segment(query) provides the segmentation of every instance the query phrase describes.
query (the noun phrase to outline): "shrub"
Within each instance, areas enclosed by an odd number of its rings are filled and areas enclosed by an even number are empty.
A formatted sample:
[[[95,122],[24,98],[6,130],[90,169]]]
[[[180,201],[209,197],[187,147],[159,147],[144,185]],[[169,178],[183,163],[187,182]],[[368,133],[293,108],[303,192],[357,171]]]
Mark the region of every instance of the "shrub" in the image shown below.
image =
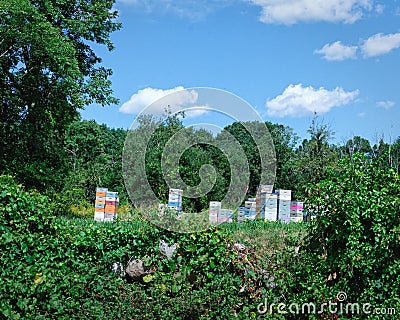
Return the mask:
[[[233,264],[234,254],[228,247],[223,231],[217,228],[195,233],[179,234],[160,229],[142,220],[117,221],[113,223],[98,223],[90,219],[75,219],[55,218],[51,211],[52,206],[48,198],[35,192],[27,192],[10,177],[1,177],[0,205],[1,221],[0,262],[2,266],[0,288],[0,317],[11,319],[85,318],[100,319],[106,318],[117,319],[137,318],[156,319],[227,319],[237,312],[247,319],[248,310],[242,306],[249,305],[250,297],[247,291],[238,296],[238,291],[243,284],[243,271]],[[155,272],[142,281],[130,283],[114,276],[111,270],[113,262],[126,263],[133,256],[143,259],[146,265]],[[169,243],[178,243],[177,253],[169,260],[158,251],[158,244],[161,239]]]
[[[315,187],[307,202],[308,210],[317,213],[316,222],[312,223],[304,253],[304,268],[301,275],[302,279],[297,282],[298,286],[310,289],[302,291],[303,296],[322,302],[334,301],[338,292],[342,291],[347,294],[346,302],[370,303],[374,307],[398,307],[400,303],[400,252],[399,248],[400,234],[400,217],[399,213],[400,203],[400,182],[398,174],[391,170],[382,171],[377,163],[371,162],[365,157],[361,155],[357,155],[352,159],[343,160],[340,164],[340,171],[331,171],[328,179],[321,182]],[[374,320],[378,315],[371,315]]]
[[[12,177],[2,175],[0,178],[0,232],[1,236],[0,247],[0,263],[2,266],[1,273],[0,308],[3,316],[10,318],[19,318],[23,315],[16,310],[30,310],[34,308],[34,305],[27,302],[34,298],[34,289],[35,281],[38,282],[42,281],[40,273],[35,267],[35,260],[37,260],[37,254],[45,238],[55,233],[54,222],[54,217],[49,209],[49,202],[47,197],[41,195],[34,191],[30,192],[25,191],[22,186],[17,184]]]

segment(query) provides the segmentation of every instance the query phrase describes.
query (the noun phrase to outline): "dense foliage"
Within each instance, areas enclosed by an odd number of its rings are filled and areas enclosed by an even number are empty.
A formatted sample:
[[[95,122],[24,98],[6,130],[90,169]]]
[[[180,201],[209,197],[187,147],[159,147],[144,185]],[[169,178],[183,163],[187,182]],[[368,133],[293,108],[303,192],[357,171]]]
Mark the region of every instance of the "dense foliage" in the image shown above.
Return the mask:
[[[118,14],[112,10],[113,0],[71,1],[45,0],[10,0],[0,2],[0,90],[1,94],[0,113],[0,171],[16,174],[25,185],[47,190],[62,185],[62,175],[65,170],[63,166],[65,158],[62,145],[68,125],[79,117],[78,110],[91,103],[106,105],[117,101],[111,94],[109,77],[112,72],[100,65],[101,58],[97,56],[90,45],[94,43],[105,45],[112,51],[113,46],[109,39],[109,34],[121,27],[114,20]]]
[[[317,214],[316,223],[312,225],[305,248],[305,252],[313,268],[313,272],[310,278],[315,295],[335,298],[334,293],[341,291],[346,292],[348,301],[363,303],[369,303],[375,306],[400,307],[400,214],[400,177],[393,169],[381,171],[379,161],[370,161],[365,155],[355,154],[353,158],[340,161],[337,170],[330,170],[327,179],[320,182],[311,191],[310,197],[307,201],[307,208]]]
[[[229,231],[220,228],[189,234],[178,234],[159,229],[138,218],[112,223],[97,223],[83,219],[55,219],[51,212],[47,197],[25,191],[8,176],[1,176],[0,183],[1,222],[2,240],[0,244],[0,262],[3,267],[1,271],[0,297],[1,315],[9,319],[88,318],[139,319],[226,319],[236,314],[239,318],[248,319],[250,314],[256,315],[256,304],[267,282],[256,278],[261,269],[256,266],[256,255],[249,251],[241,253],[232,249],[233,239],[229,238]],[[151,272],[140,281],[129,281],[125,278],[118,278],[111,270],[113,262],[121,262],[125,265],[132,256],[142,259]],[[160,253],[158,246],[161,239],[170,244],[177,243],[179,248],[170,260]],[[275,228],[292,232],[288,226],[277,224]]]
[[[215,168],[216,182],[209,193],[195,199],[184,199],[185,210],[195,212],[206,209],[210,200],[221,200],[227,192],[231,179],[236,186],[241,178],[232,173],[228,155],[238,153],[238,149],[222,151],[210,143],[226,138],[223,133],[214,136],[209,131],[186,128],[187,139],[202,139],[184,151],[174,172],[163,173],[161,163],[164,149],[172,136],[184,128],[179,114],[161,122],[150,117],[142,117],[135,131],[111,128],[92,121],[81,121],[78,110],[92,103],[107,105],[118,101],[112,96],[110,78],[111,70],[104,68],[91,45],[104,45],[111,51],[110,34],[121,27],[115,20],[117,14],[112,8],[115,0],[0,0],[0,222],[0,317],[8,319],[231,319],[254,319],[260,316],[272,319],[395,319],[400,311],[400,197],[400,137],[387,144],[382,137],[373,143],[357,135],[340,144],[333,144],[334,132],[316,115],[311,122],[307,139],[301,141],[292,128],[280,124],[266,123],[273,140],[277,162],[275,188],[292,189],[294,198],[306,200],[306,209],[316,217],[308,225],[255,222],[225,225],[194,233],[174,233],[156,227],[145,221],[130,207],[122,176],[123,150],[128,134],[140,136],[149,128],[155,129],[147,147],[145,171],[152,190],[165,203],[168,195],[167,177],[177,172],[185,183],[195,189],[201,184],[201,167],[206,164]],[[235,122],[224,129],[238,141],[245,154],[250,176],[247,196],[254,196],[262,174],[259,149],[243,124]],[[381,315],[349,312],[333,313],[328,310],[305,314],[282,313],[279,308],[290,303],[323,305],[337,302],[368,303],[374,308],[393,308],[396,314]],[[97,185],[119,192],[125,215],[114,223],[97,223],[93,221],[93,202]],[[130,279],[110,271],[114,262],[125,264],[134,257],[144,260],[146,275],[138,279]],[[178,246],[170,260],[158,248],[160,240]],[[234,156],[238,168],[244,168],[244,159]],[[90,218],[72,218],[72,214],[83,216],[84,210]],[[209,171],[205,178],[212,181]]]

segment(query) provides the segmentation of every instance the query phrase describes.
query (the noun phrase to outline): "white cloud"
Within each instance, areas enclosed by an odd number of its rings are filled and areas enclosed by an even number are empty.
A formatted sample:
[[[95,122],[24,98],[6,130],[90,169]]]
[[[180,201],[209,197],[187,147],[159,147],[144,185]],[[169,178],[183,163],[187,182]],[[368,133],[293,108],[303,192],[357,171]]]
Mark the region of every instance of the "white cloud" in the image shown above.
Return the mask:
[[[374,57],[388,53],[395,49],[400,48],[400,33],[390,34],[385,35],[381,33],[378,33],[368,38],[367,40],[363,40],[361,46],[348,46],[344,45],[339,41],[329,44],[324,45],[321,49],[315,50],[314,53],[323,55],[323,58],[330,61],[341,61],[347,59],[357,59],[357,51],[360,49],[362,53],[365,58]]]
[[[334,107],[346,105],[356,98],[360,91],[358,90],[347,92],[342,88],[338,87],[330,91],[323,88],[315,89],[312,86],[304,87],[300,84],[295,85],[291,84],[286,88],[282,94],[271,100],[267,100],[266,104],[267,108],[267,114],[270,116],[280,117],[291,116],[303,116],[311,114],[315,112],[322,114],[328,112]]]
[[[336,41],[335,43],[329,44],[324,45],[321,49],[315,51],[314,53],[321,54],[322,54],[324,59],[331,61],[341,61],[347,59],[356,59],[357,46],[347,46],[342,44],[341,41]]]
[[[208,106],[195,106],[189,108],[191,109],[185,110],[185,118],[193,118],[201,116],[207,114],[209,110],[213,110]]]
[[[289,25],[304,21],[318,21],[337,22],[352,23],[360,19],[363,15],[364,11],[368,10],[372,10],[372,0],[284,0],[248,0],[253,4],[261,7],[262,10],[260,20],[265,23],[270,23],[285,24]]]
[[[181,85],[172,89],[163,90],[149,87],[141,90],[131,96],[130,100],[126,101],[119,109],[120,112],[130,114],[138,114],[147,107],[151,105],[151,107],[148,111],[148,113],[157,114],[163,113],[166,107],[171,106],[171,111],[175,112],[184,105],[190,103],[195,103],[199,97],[195,90],[186,90]]]
[[[395,105],[396,104],[392,101],[380,101],[376,103],[377,106],[385,109],[389,109]]]
[[[382,33],[378,33],[365,40],[361,48],[362,51],[365,57],[373,57],[381,55],[388,53],[393,50],[400,47],[400,33],[384,35]]]

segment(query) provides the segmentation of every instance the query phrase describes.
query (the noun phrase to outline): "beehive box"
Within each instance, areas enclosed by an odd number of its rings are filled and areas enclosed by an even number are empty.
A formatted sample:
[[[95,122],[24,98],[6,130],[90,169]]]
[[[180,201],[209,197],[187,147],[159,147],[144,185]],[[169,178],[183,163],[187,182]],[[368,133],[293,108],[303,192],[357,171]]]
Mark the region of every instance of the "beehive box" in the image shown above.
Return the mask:
[[[94,216],[94,220],[99,221],[110,221],[114,220],[117,216],[119,199],[118,192],[112,192],[108,191],[108,188],[103,188],[100,187],[96,188],[95,211]]]
[[[233,211],[229,209],[220,209],[218,215],[218,221],[219,223],[228,222],[228,223],[232,222],[233,218]]]
[[[219,211],[221,208],[221,202],[215,201],[211,201],[209,205],[209,222],[212,223],[217,223],[218,221],[218,217]]]
[[[173,188],[169,189],[168,206],[168,208],[178,211],[181,211],[182,209],[182,204],[183,190],[179,189],[171,189]]]
[[[266,208],[264,212],[264,220],[267,221],[276,221],[277,219],[277,208]]]
[[[280,189],[282,190],[277,190],[278,195],[278,199],[281,200],[286,200],[291,201],[291,190],[286,190]]]

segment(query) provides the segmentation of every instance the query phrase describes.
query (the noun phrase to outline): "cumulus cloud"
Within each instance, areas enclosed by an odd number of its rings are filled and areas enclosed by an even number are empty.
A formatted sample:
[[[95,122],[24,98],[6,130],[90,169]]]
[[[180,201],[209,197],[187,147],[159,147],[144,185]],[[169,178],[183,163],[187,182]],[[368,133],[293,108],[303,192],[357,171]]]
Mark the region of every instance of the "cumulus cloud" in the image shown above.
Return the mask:
[[[347,59],[357,59],[357,51],[361,51],[363,56],[366,58],[370,57],[374,57],[388,53],[391,51],[400,47],[400,33],[390,34],[385,35],[381,33],[379,33],[370,37],[366,40],[361,40],[362,46],[349,46],[343,45],[339,40],[331,44],[326,44],[320,49],[314,51],[314,53],[322,55],[324,59],[331,61],[341,61]]]
[[[322,114],[328,112],[334,107],[346,105],[356,98],[359,94],[359,90],[347,92],[342,88],[338,87],[330,91],[322,87],[318,89],[316,89],[311,86],[305,87],[301,84],[294,85],[292,84],[286,88],[282,94],[266,102],[267,110],[267,115],[276,117],[295,116],[303,116],[311,114],[315,112]]]
[[[152,114],[161,114],[169,106],[173,112],[179,111],[185,104],[192,104],[196,102],[198,98],[198,93],[194,90],[186,90],[182,85],[174,88],[165,90],[153,88],[149,87],[138,91],[137,93],[133,94],[129,100],[123,103],[119,110],[120,112],[130,114],[137,114],[149,106],[152,106],[147,111]]]
[[[305,21],[316,21],[337,22],[352,23],[358,20],[362,17],[364,12],[372,10],[372,0],[288,0],[284,1],[280,0],[248,0],[253,4],[261,7],[262,11],[260,17],[260,21],[267,23],[285,24],[289,25]]]
[[[392,101],[380,101],[376,103],[377,106],[385,109],[389,109],[393,107],[396,104]]]
[[[341,41],[336,41],[335,43],[329,44],[324,45],[321,49],[317,50],[314,51],[314,53],[323,55],[323,58],[330,61],[341,61],[347,59],[356,59],[357,46],[347,46],[342,44]]]
[[[197,117],[202,116],[208,113],[209,110],[212,110],[207,106],[197,106],[195,107],[185,111],[185,117],[188,118],[193,118]]]
[[[381,55],[388,53],[393,50],[400,47],[400,33],[390,34],[385,35],[381,33],[378,33],[365,40],[361,47],[362,53],[363,51],[364,56],[369,57],[373,57]]]

